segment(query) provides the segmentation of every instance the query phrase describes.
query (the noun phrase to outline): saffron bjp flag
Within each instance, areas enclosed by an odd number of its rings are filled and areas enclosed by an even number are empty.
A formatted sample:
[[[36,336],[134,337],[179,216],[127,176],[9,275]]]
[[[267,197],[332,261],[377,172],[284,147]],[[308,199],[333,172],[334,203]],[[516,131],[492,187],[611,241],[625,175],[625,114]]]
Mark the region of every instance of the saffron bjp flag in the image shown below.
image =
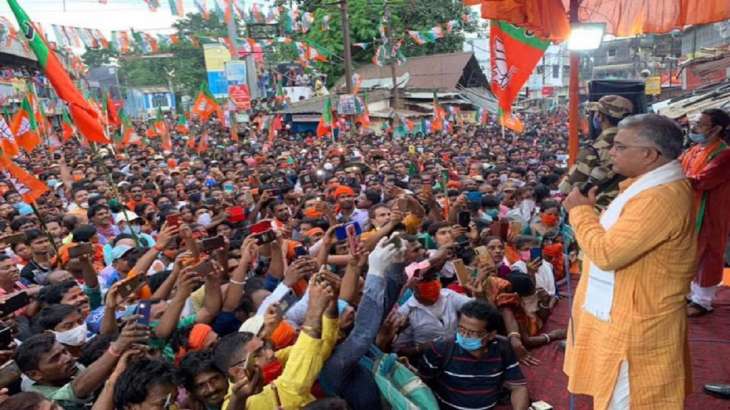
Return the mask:
[[[202,121],[207,121],[214,112],[218,112],[220,109],[219,105],[208,89],[205,83],[202,83],[198,94],[191,110],[191,114],[196,115]]]
[[[199,144],[196,148],[196,152],[199,154],[202,154],[208,151],[208,135],[207,131],[204,131],[200,138]]]
[[[24,149],[28,153],[32,152],[41,142],[38,132],[37,122],[31,105],[28,99],[24,98],[19,109],[14,115],[11,124],[11,130],[15,137],[18,145]]]
[[[49,190],[48,186],[43,182],[6,157],[0,160],[0,165],[3,169],[2,173],[5,173],[5,178],[22,197],[24,202],[29,203],[33,203],[45,193]]]
[[[0,115],[0,148],[2,148],[2,155],[4,156],[13,157],[19,154],[19,149],[17,143],[13,134],[11,130],[4,117]]]
[[[491,80],[491,90],[499,102],[499,106],[504,113],[510,113],[512,105],[522,87],[528,79],[537,64],[542,57],[550,42],[535,37],[524,29],[500,20],[491,20],[490,44],[491,66],[492,73]]]
[[[316,135],[321,138],[325,136],[330,133],[332,129],[332,125],[334,121],[332,113],[332,106],[330,98],[327,98],[324,102],[323,110],[316,130]]]
[[[18,22],[19,26],[32,50],[37,58],[39,66],[52,85],[57,95],[67,103],[72,117],[80,132],[87,140],[105,144],[110,142],[104,132],[98,112],[94,111],[73,83],[65,69],[53,51],[51,51],[36,29],[28,16],[16,0],[7,0],[10,7]]]
[[[63,138],[63,142],[67,142],[71,139],[75,132],[75,128],[72,121],[66,108],[64,106],[62,113],[62,122]]]

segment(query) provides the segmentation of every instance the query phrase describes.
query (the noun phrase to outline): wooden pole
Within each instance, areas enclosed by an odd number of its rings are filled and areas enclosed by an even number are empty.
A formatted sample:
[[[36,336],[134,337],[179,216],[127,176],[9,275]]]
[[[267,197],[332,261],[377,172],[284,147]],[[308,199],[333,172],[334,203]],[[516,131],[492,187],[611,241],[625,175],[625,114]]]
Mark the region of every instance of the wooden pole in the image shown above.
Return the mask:
[[[569,126],[568,153],[569,157],[568,162],[569,166],[574,165],[577,159],[579,143],[578,134],[579,112],[578,113],[579,99],[579,54],[575,51],[570,51],[570,68],[569,91]],[[570,19],[571,23],[578,23],[578,9],[580,5],[580,0],[570,0]]]

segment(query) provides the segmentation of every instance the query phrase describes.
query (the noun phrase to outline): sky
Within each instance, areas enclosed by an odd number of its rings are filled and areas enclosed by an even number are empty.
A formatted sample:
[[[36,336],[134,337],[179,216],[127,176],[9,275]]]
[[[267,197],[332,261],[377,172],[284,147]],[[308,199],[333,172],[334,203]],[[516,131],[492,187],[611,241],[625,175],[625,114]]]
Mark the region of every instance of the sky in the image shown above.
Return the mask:
[[[127,30],[131,27],[135,29],[165,33],[172,32],[170,28],[177,18],[170,13],[168,0],[159,0],[160,8],[155,12],[151,12],[144,0],[107,0],[107,4],[103,4],[96,0],[18,0],[20,4],[33,21],[40,22],[49,37],[53,37],[51,24],[98,29],[108,36],[112,30]],[[16,21],[6,1],[0,0],[0,15],[8,18],[17,27]],[[196,10],[192,0],[184,0],[185,12],[190,12]]]

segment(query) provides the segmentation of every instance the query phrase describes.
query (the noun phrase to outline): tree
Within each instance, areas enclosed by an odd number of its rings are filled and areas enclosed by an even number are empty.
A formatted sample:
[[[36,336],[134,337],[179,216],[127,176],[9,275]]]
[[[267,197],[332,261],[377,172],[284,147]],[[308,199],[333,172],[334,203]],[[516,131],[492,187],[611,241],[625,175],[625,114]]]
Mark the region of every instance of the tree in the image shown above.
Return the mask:
[[[120,55],[115,49],[88,49],[82,57],[85,63],[91,67],[95,67],[110,63],[113,58],[118,60],[120,81],[128,87],[153,86],[162,86],[167,87],[168,74],[174,70],[174,78],[171,78],[177,93],[182,94],[195,95],[200,85],[206,78],[206,73],[202,47],[196,47],[191,39],[194,37],[199,39],[224,37],[228,35],[223,21],[212,12],[208,20],[203,19],[201,15],[189,13],[184,18],[177,21],[173,26],[180,41],[175,44],[160,44],[160,54],[171,54],[171,57],[158,57],[136,53]]]
[[[84,63],[85,64],[90,67],[98,67],[109,64],[112,59],[118,58],[118,53],[111,48],[106,49],[104,48],[98,48],[96,49],[86,49],[85,53],[81,57]]]
[[[404,40],[402,51],[407,56],[414,56],[461,51],[464,38],[462,30],[456,30],[451,33],[445,33],[445,37],[421,46],[415,44],[406,34],[406,30],[423,31],[456,19],[461,25],[464,13],[472,13],[469,9],[464,7],[462,2],[417,0],[403,1],[388,2],[391,12],[391,24],[394,41]],[[369,48],[352,48],[353,66],[369,64],[380,42],[379,28],[385,8],[384,0],[349,0],[349,19],[352,43],[369,43]],[[335,6],[323,7],[320,0],[305,0],[299,3],[303,9],[315,12],[315,23],[311,30],[303,37],[303,41],[310,41],[337,56],[343,55],[342,30],[339,9]],[[333,57],[326,63],[313,63],[318,70],[328,75],[328,83],[332,85],[344,72],[344,62],[341,58]],[[330,31],[321,31],[322,16],[330,14]],[[463,27],[463,31],[473,31],[477,27],[471,23]]]

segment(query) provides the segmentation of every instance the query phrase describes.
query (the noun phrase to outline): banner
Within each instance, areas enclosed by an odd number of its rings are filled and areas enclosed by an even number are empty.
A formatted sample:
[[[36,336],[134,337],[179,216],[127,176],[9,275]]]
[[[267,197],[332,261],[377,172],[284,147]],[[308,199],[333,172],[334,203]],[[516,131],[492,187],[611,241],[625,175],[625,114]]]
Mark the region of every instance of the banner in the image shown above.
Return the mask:
[[[242,110],[251,110],[251,98],[249,89],[246,84],[240,84],[238,85],[230,85],[228,89],[229,98],[236,106],[238,108]]]

